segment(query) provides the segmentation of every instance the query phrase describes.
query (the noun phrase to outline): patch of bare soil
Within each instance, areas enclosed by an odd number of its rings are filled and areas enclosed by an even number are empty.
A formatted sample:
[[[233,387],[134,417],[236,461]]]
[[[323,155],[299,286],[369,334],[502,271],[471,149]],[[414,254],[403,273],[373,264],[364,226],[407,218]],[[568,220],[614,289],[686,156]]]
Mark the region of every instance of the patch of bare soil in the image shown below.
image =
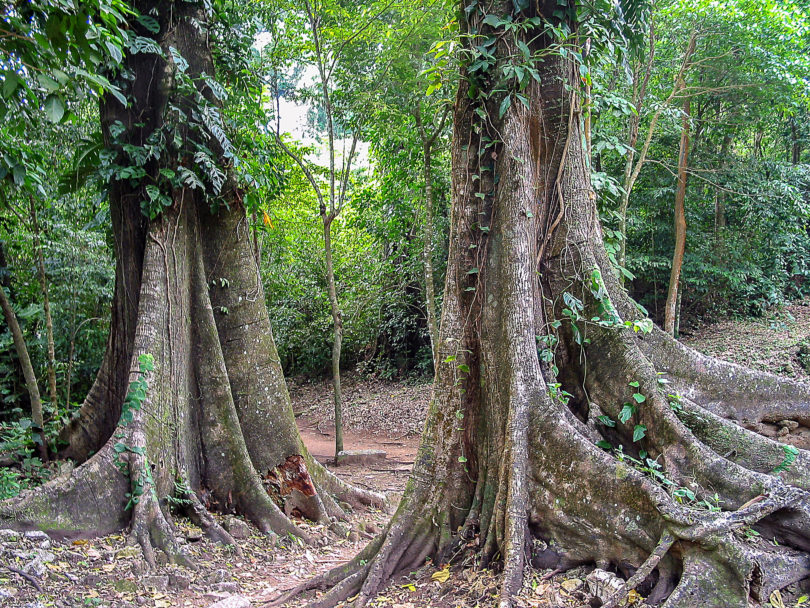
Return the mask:
[[[431,383],[403,384],[376,378],[368,378],[356,373],[343,373],[341,379],[344,408],[343,416],[345,429],[364,433],[364,437],[383,436],[390,438],[421,435],[430,396]],[[300,426],[314,424],[323,432],[334,432],[334,407],[331,380],[327,378],[313,381],[297,378],[289,382],[290,395]]]
[[[753,368],[783,375],[803,381],[810,381],[810,373],[804,366],[810,367],[810,299],[786,307],[780,311],[762,319],[726,320],[704,325],[681,337],[684,343],[707,354]],[[808,344],[807,353],[800,353],[803,344]]]

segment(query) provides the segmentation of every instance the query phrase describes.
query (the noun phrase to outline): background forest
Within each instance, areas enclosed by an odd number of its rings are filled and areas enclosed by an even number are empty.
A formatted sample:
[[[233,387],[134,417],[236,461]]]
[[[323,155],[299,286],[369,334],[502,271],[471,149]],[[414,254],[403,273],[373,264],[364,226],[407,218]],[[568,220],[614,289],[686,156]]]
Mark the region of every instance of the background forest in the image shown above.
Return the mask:
[[[432,377],[436,318],[441,308],[449,219],[451,113],[458,69],[455,5],[447,0],[325,1],[315,15],[307,0],[264,0],[250,3],[213,3],[219,19],[211,40],[218,71],[210,86],[224,103],[222,123],[233,147],[232,158],[244,195],[257,258],[285,376],[329,377],[336,356],[341,368],[400,380]],[[609,251],[631,295],[663,326],[676,244],[676,208],[683,207],[685,244],[673,320],[675,331],[728,316],[773,315],[786,303],[810,293],[810,9],[798,1],[658,2],[637,14],[620,14],[630,35],[608,43],[599,31],[590,32],[580,74],[589,91],[584,119],[593,161],[591,169]],[[101,362],[108,332],[114,275],[112,233],[106,179],[127,170],[138,178],[138,151],[132,150],[132,166],[120,167],[105,155],[98,119],[99,95],[117,93],[104,75],[114,72],[124,50],[148,52],[118,27],[114,14],[128,10],[116,1],[76,5],[43,1],[2,8],[4,24],[56,23],[46,37],[30,25],[30,42],[0,39],[0,281],[21,331],[42,401],[45,436],[52,449],[59,449],[58,432],[83,400]],[[0,449],[7,465],[23,456],[23,469],[0,467],[0,499],[50,474],[36,455],[31,389],[8,322],[0,327]],[[112,15],[104,31],[82,32],[82,10]],[[202,156],[184,179],[217,181],[216,168]],[[342,333],[342,348],[334,349],[336,327]],[[143,203],[145,213],[161,201],[157,198]]]

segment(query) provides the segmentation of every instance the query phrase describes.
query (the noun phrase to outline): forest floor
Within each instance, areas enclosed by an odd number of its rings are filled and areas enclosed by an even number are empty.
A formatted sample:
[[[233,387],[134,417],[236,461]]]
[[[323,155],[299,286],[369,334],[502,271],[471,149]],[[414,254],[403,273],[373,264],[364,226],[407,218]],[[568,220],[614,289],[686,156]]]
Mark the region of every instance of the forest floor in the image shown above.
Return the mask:
[[[123,533],[87,540],[55,541],[39,533],[20,534],[0,530],[0,607],[18,608],[71,607],[148,608],[191,607],[244,608],[265,606],[305,579],[350,559],[385,525],[391,513],[371,509],[353,512],[347,525],[348,534],[344,539],[323,527],[299,522],[316,541],[309,547],[286,537],[274,544],[235,516],[218,516],[237,540],[237,547],[214,546],[185,518],[177,518],[179,537],[198,568],[194,570],[166,564],[148,572],[138,550],[128,545]],[[346,411],[345,449],[384,449],[386,457],[375,464],[334,467],[336,474],[359,486],[388,493],[393,507],[398,502],[414,460],[430,395],[430,384],[404,384],[347,374],[344,380]],[[810,339],[810,305],[794,305],[770,319],[723,322],[698,328],[682,337],[685,342],[709,354],[805,380],[810,377],[801,364],[800,345]],[[499,580],[496,572],[428,563],[418,571],[402,574],[372,604],[380,608],[471,608],[492,606]],[[292,380],[289,385],[297,421],[307,447],[317,459],[330,465],[335,451],[330,382]],[[545,571],[531,571],[517,604],[521,607],[591,606],[591,568],[580,568],[544,579]],[[772,605],[796,606],[808,600],[795,588],[772,601]],[[635,606],[645,605],[637,595]],[[26,572],[27,579],[14,570]]]

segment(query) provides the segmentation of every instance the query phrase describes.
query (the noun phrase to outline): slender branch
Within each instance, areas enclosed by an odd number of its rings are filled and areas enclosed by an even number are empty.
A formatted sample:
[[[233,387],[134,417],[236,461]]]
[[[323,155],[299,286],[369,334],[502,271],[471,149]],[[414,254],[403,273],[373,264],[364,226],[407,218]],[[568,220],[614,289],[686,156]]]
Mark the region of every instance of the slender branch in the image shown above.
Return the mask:
[[[348,156],[346,160],[343,174],[341,180],[341,186],[337,208],[337,214],[341,213],[345,200],[347,186],[349,181],[351,164],[355,153],[356,147],[359,137],[356,131],[353,135],[352,142]]]
[[[379,12],[370,19],[361,27],[355,32],[341,43],[333,55],[332,60],[328,68],[327,73],[328,77],[330,77],[336,67],[344,48],[352,41],[365,31],[384,13],[395,4],[396,0],[392,0]]]
[[[301,169],[312,186],[317,196],[322,215],[326,214],[326,205],[324,197],[313,173],[300,156],[294,153],[281,138],[278,133],[274,131],[274,134],[277,142],[285,153],[294,161],[296,162]]]

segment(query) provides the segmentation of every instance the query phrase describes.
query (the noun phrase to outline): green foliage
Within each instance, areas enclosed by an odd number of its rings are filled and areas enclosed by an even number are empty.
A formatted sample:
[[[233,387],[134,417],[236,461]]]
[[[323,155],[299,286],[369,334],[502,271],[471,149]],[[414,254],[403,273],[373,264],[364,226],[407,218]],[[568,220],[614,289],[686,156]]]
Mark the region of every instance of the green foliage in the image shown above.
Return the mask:
[[[39,486],[48,481],[51,477],[51,470],[46,467],[38,457],[26,456],[20,460],[18,467],[0,467],[0,500],[13,497],[19,494],[21,491]]]
[[[148,383],[147,378],[148,374],[154,370],[154,359],[152,355],[148,354],[142,354],[138,357],[139,367],[138,377],[134,381],[130,383],[128,391],[123,403],[121,413],[118,424],[121,426],[127,426],[133,420],[134,412],[140,410],[146,398],[148,389]]]
[[[121,103],[127,103],[120,91],[102,73],[120,63],[129,37],[125,21],[133,12],[123,0],[69,0],[57,2],[36,0],[23,3],[5,3],[0,10],[0,20],[3,24],[0,39],[0,95],[3,101],[0,105],[0,180],[6,179],[17,186],[43,184],[42,176],[47,166],[47,157],[33,154],[24,143],[32,125],[41,124],[42,118],[52,123],[60,123],[68,116],[72,116],[71,107],[76,101],[106,93],[116,96]]]
[[[11,498],[19,494],[24,489],[24,485],[20,478],[21,478],[21,473],[14,469],[4,467],[0,467],[0,500]]]
[[[781,445],[785,454],[784,459],[773,469],[772,473],[776,474],[788,470],[795,460],[799,453],[798,449],[794,446],[790,445]]]
[[[669,97],[688,37],[694,33],[698,44],[685,74],[685,94],[691,98],[691,147],[686,201],[687,243],[681,281],[682,313],[685,319],[722,314],[761,314],[787,300],[808,295],[806,256],[810,253],[810,234],[807,230],[810,190],[807,129],[810,92],[807,29],[810,18],[807,7],[795,2],[753,4],[735,0],[718,5],[710,2],[688,3],[672,0],[655,5],[653,14],[639,22],[644,35],[636,36],[637,50],[615,54],[598,49],[588,63],[593,82],[593,182],[598,192],[608,251],[614,262],[623,237],[627,247],[627,269],[618,268],[630,281],[630,293],[661,320],[674,245],[672,212],[683,96]],[[646,162],[631,193],[626,236],[621,235],[618,208],[627,162],[636,160],[656,113],[661,117],[653,131]],[[638,115],[640,119],[639,138],[634,149],[630,144],[630,123]],[[645,25],[652,18],[657,23],[653,34],[648,35]],[[641,88],[647,96],[638,101]]]

